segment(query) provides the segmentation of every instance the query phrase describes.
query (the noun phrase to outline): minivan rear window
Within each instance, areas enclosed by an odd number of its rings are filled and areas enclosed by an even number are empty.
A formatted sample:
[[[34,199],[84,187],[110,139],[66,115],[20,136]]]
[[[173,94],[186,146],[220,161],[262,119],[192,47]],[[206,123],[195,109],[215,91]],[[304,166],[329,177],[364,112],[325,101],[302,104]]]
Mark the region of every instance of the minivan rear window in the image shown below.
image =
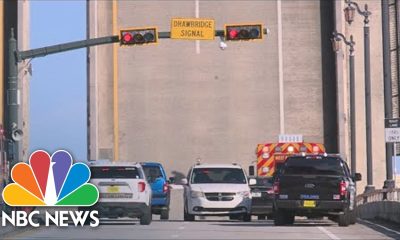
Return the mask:
[[[141,178],[138,170],[136,167],[129,167],[111,166],[113,167],[105,166],[101,166],[97,167],[91,167],[91,178],[103,179],[108,178],[112,178],[116,179],[127,178],[139,179]]]

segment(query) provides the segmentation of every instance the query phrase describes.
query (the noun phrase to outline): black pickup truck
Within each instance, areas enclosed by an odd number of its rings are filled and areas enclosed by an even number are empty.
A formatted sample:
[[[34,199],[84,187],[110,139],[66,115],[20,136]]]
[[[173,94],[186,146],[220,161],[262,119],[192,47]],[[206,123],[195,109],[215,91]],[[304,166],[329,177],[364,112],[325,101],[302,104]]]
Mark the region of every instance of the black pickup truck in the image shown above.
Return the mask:
[[[346,226],[355,223],[355,197],[356,195],[355,182],[361,180],[361,174],[357,173],[352,177],[345,161],[336,155],[324,155],[292,156],[288,158],[280,171],[276,177],[274,183],[275,198],[274,203],[274,225],[280,225],[293,224],[296,216],[305,216],[309,218],[318,218],[326,216],[338,222],[339,226]]]

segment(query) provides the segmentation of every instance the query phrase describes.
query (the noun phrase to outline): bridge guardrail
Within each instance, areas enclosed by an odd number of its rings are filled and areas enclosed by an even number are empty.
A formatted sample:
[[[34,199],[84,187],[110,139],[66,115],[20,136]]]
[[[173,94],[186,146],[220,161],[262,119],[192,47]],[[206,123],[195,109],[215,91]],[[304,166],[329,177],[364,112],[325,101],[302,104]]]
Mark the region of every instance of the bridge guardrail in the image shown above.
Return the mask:
[[[366,193],[361,194],[356,197],[357,212],[357,216],[364,219],[372,219],[377,218],[398,223],[400,223],[400,188],[395,189],[381,189]]]
[[[356,197],[356,202],[357,206],[368,203],[374,202],[385,201],[385,200],[390,201],[399,201],[400,203],[400,188],[396,188],[398,189],[382,189],[371,191],[373,192],[365,193],[361,194]]]

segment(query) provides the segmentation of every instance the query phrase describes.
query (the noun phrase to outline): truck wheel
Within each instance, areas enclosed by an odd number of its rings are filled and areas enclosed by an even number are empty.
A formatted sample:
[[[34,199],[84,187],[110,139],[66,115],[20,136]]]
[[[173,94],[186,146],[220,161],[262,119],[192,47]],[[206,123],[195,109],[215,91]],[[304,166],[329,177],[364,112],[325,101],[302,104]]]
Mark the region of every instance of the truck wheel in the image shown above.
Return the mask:
[[[151,223],[152,219],[152,215],[150,207],[146,209],[145,210],[143,214],[140,218],[140,225],[149,225]]]
[[[266,216],[264,215],[260,215],[256,218],[258,218],[258,220],[265,220],[266,218]]]
[[[251,214],[244,214],[243,217],[242,216],[244,222],[251,222]]]
[[[354,208],[351,212],[350,210],[349,219],[349,224],[353,225],[354,223],[355,225],[356,221],[357,218],[355,209]]]
[[[167,209],[162,209],[160,215],[160,219],[163,220],[168,220],[169,218],[169,210]]]
[[[287,224],[292,225],[294,224],[295,216],[294,214],[290,213],[286,213],[286,220]]]
[[[347,227],[349,225],[350,221],[349,210],[347,209],[345,209],[343,213],[338,216],[338,225],[340,226]]]
[[[274,215],[274,225],[277,226],[282,226],[286,224],[287,224],[287,218],[285,212],[281,210],[277,210]]]

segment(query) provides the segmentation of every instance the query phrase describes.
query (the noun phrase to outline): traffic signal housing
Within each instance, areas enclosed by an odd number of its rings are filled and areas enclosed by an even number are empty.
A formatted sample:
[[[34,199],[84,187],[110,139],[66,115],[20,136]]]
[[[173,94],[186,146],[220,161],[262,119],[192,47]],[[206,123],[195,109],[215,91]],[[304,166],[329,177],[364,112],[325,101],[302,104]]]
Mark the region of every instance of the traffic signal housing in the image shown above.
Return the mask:
[[[156,27],[145,27],[147,28],[142,28],[126,29],[120,30],[120,45],[136,45],[153,44],[158,43],[158,32]]]
[[[225,26],[225,39],[228,41],[241,41],[261,39],[263,38],[263,28],[262,24],[228,24],[226,25]]]

